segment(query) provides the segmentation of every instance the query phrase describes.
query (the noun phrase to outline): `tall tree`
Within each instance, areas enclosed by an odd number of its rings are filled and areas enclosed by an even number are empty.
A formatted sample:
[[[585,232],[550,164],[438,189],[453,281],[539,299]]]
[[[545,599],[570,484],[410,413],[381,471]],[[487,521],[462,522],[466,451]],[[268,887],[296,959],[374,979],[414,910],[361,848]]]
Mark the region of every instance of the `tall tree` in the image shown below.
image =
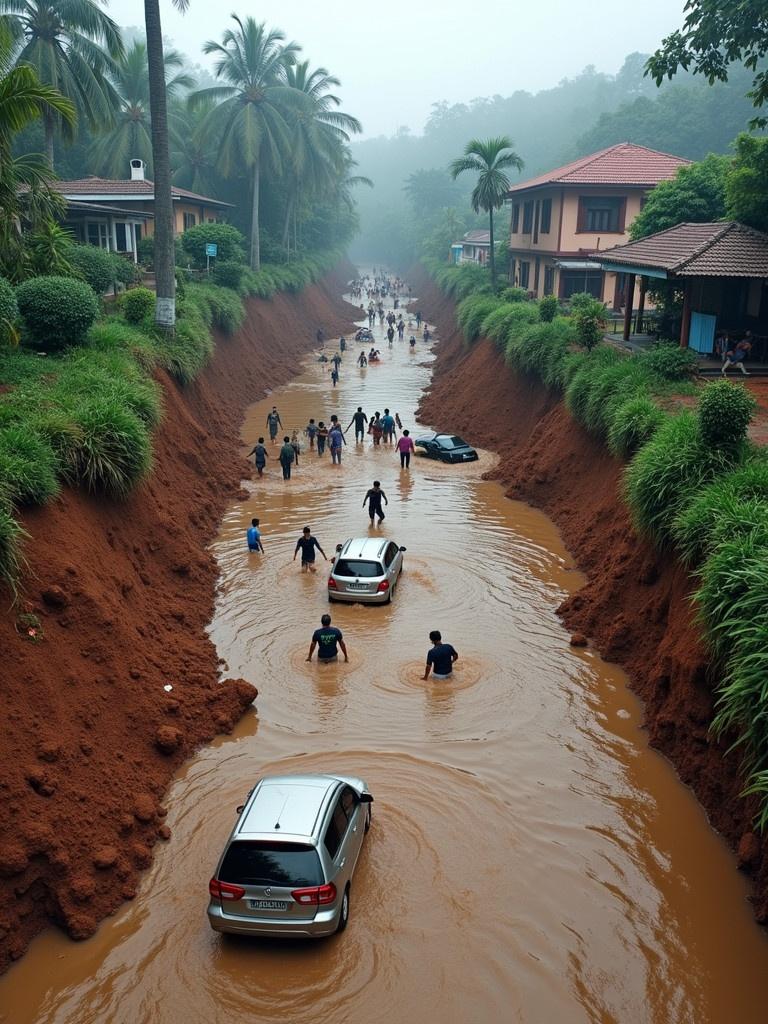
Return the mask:
[[[763,60],[768,52],[768,13],[765,0],[687,0],[684,8],[687,13],[682,28],[664,39],[661,46],[647,61],[647,71],[659,86],[665,77],[670,79],[681,69],[693,68],[693,74],[702,74],[711,84],[716,81],[728,81],[730,65],[741,64],[755,73],[749,95],[755,107],[762,107],[768,100],[768,70],[763,65]],[[752,122],[753,127],[764,127],[768,121],[766,117],[755,117]]]
[[[303,94],[305,102],[291,111],[288,121],[290,134],[289,155],[285,169],[288,189],[282,245],[287,246],[290,226],[301,193],[318,196],[331,191],[344,170],[344,152],[351,135],[362,132],[362,126],[357,119],[337,109],[342,101],[329,90],[341,83],[324,68],[310,69],[309,60],[286,67],[286,82],[289,87]]]
[[[727,216],[764,232],[768,233],[768,138],[758,138],[743,132],[736,139],[734,161],[726,179],[725,189],[726,209]]]
[[[92,151],[97,170],[109,177],[120,178],[125,176],[131,157],[141,158],[151,169],[152,163],[152,150],[147,47],[143,41],[135,41],[117,62],[112,83],[119,97],[120,108],[114,126],[96,139]],[[174,50],[167,50],[163,56],[167,76],[166,91],[169,98],[176,96],[181,90],[194,88],[195,78],[181,69],[184,62],[182,55]]]
[[[40,82],[34,70],[26,65],[13,67],[12,55],[13,41],[7,25],[0,23],[0,273],[14,280],[23,277],[25,268],[25,253],[22,234],[22,225],[37,231],[63,210],[62,198],[49,187],[50,169],[44,157],[28,154],[14,158],[12,152],[14,136],[50,111],[69,127],[75,124],[74,104],[51,87]]]
[[[70,99],[92,128],[97,129],[109,124],[118,105],[118,97],[110,81],[110,75],[115,69],[115,60],[123,56],[123,45],[118,27],[99,7],[105,0],[0,0],[0,18],[19,47],[17,62],[34,68],[40,81]],[[57,130],[69,131],[70,125],[53,107],[43,112],[46,154],[50,168],[54,168],[54,141]]]
[[[307,105],[307,96],[287,84],[286,71],[294,63],[300,47],[292,42],[283,46],[284,33],[271,29],[249,17],[244,20],[232,15],[237,28],[225,30],[221,43],[209,41],[204,44],[204,53],[217,57],[214,67],[216,77],[227,84],[200,90],[189,98],[192,106],[211,100],[220,102],[220,106],[210,115],[210,121],[221,125],[220,167],[227,177],[247,168],[251,178],[252,209],[251,213],[250,256],[251,268],[260,269],[259,206],[261,175],[265,164],[277,173],[281,170],[290,144],[290,133],[287,120],[291,112]]]
[[[216,105],[212,100],[190,109],[186,103],[174,103],[171,112],[171,162],[174,184],[205,195],[216,195],[219,133],[216,129],[215,119],[209,117]]]
[[[495,210],[501,208],[511,183],[505,172],[509,168],[521,170],[524,162],[513,149],[513,142],[506,135],[485,140],[473,139],[466,145],[463,156],[453,161],[450,166],[450,171],[454,179],[464,172],[476,172],[478,177],[471,196],[471,205],[475,212],[485,211],[489,216],[490,238],[490,258],[492,285],[496,286],[496,271],[493,215]]]
[[[726,181],[732,160],[726,156],[711,154],[700,162],[680,167],[673,179],[659,183],[649,194],[646,203],[631,225],[630,238],[636,240],[685,222],[705,223],[720,220],[725,216],[725,197]]]
[[[174,214],[173,209],[165,65],[159,0],[144,0],[153,158],[155,233],[154,263],[156,286],[155,322],[160,329],[171,331],[175,325],[175,290]],[[188,8],[188,0],[173,0],[175,7],[183,12]]]

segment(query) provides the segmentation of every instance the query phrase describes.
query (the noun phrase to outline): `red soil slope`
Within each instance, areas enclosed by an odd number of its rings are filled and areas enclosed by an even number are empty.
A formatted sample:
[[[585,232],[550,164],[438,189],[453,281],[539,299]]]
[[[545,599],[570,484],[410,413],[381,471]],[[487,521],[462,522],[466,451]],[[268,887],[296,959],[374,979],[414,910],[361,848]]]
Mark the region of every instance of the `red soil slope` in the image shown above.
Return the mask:
[[[309,350],[319,324],[329,335],[348,330],[354,309],[337,299],[348,276],[343,269],[297,296],[276,295],[271,301],[250,300],[246,323],[235,338],[218,338],[215,358],[195,385],[182,389],[164,374],[165,416],[155,438],[154,474],[128,502],[111,504],[68,490],[56,503],[26,515],[30,569],[23,606],[9,611],[7,594],[0,595],[0,685],[5,713],[0,730],[0,969],[22,954],[32,937],[52,919],[77,939],[93,934],[98,921],[135,893],[138,871],[149,864],[156,840],[170,838],[160,800],[172,773],[197,746],[230,729],[256,696],[258,680],[218,682],[217,653],[204,632],[213,612],[216,565],[206,550],[224,509],[249,471],[240,450],[239,429],[245,407],[294,375],[298,359]],[[41,619],[44,639],[37,643],[16,630],[18,614],[26,609]]]
[[[738,798],[744,784],[738,769],[738,755],[724,756],[728,743],[715,743],[708,731],[713,715],[713,678],[701,636],[693,619],[690,598],[692,583],[686,571],[671,558],[662,556],[634,532],[621,493],[622,464],[572,419],[562,403],[533,378],[512,373],[491,341],[483,340],[467,347],[455,325],[454,308],[428,279],[419,279],[419,303],[426,316],[437,323],[439,338],[433,385],[420,410],[423,419],[442,429],[464,433],[471,441],[502,454],[496,475],[508,489],[508,494],[542,509],[557,523],[568,546],[589,579],[585,587],[559,609],[568,627],[589,637],[604,657],[623,666],[644,703],[650,741],[672,761],[681,779],[694,790],[714,826],[738,853],[739,866],[752,875],[756,917],[768,922],[768,841],[760,841],[751,829],[756,804]]]

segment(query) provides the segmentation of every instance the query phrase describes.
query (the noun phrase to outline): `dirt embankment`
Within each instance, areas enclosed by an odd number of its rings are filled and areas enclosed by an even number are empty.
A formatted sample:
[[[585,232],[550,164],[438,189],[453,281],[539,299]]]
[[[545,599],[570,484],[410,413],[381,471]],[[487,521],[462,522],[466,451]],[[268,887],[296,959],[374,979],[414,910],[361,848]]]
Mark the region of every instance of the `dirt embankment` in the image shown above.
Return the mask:
[[[218,338],[215,357],[198,381],[183,390],[164,374],[165,416],[155,438],[155,472],[128,502],[111,504],[68,490],[55,503],[24,516],[30,570],[21,607],[9,611],[7,594],[0,595],[0,691],[5,709],[0,732],[0,970],[22,954],[32,937],[52,920],[78,939],[92,934],[99,920],[135,894],[138,872],[149,864],[156,840],[170,838],[160,800],[173,772],[196,747],[231,728],[253,700],[259,680],[218,682],[217,655],[204,630],[212,615],[217,565],[205,548],[215,534],[221,514],[249,472],[239,445],[239,428],[246,406],[292,376],[321,324],[329,336],[348,330],[355,309],[338,299],[353,269],[344,267],[298,296],[277,295],[270,301],[250,300],[245,325],[235,338]],[[39,616],[44,638],[38,642],[19,629],[18,615],[26,612]]]
[[[713,679],[708,657],[689,602],[693,584],[686,570],[669,556],[662,556],[634,532],[621,494],[623,465],[571,418],[561,401],[533,378],[511,372],[497,348],[486,339],[467,347],[455,324],[453,303],[446,299],[428,278],[418,278],[419,304],[425,315],[437,324],[439,338],[433,384],[420,409],[421,418],[439,428],[464,433],[470,441],[499,452],[502,460],[494,475],[507,487],[509,496],[526,501],[546,512],[559,526],[567,544],[589,581],[559,609],[569,629],[587,635],[604,657],[623,666],[644,703],[649,740],[672,761],[681,779],[695,791],[711,822],[737,852],[739,865],[753,877],[755,917],[768,923],[768,840],[760,841],[751,828],[756,804],[738,797],[743,788],[738,754],[725,755],[728,744],[715,742],[708,732],[713,715]]]

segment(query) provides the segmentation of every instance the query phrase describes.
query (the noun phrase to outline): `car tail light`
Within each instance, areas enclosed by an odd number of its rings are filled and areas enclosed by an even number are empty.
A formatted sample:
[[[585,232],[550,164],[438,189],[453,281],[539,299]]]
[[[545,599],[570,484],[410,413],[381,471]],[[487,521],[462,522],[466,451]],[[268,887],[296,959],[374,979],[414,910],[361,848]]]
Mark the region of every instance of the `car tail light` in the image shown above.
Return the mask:
[[[382,580],[378,585],[376,592],[383,593],[389,590],[390,585],[388,580]]]
[[[334,581],[333,577],[329,577],[328,582],[328,588],[331,589],[337,589],[337,585],[335,579]]]
[[[239,886],[220,881],[213,877],[209,883],[209,891],[211,896],[225,900],[233,901],[242,899],[245,895],[245,889]]]
[[[294,890],[291,893],[292,898],[298,903],[302,905],[325,905],[333,903],[336,899],[337,893],[336,886],[332,883],[324,885]]]

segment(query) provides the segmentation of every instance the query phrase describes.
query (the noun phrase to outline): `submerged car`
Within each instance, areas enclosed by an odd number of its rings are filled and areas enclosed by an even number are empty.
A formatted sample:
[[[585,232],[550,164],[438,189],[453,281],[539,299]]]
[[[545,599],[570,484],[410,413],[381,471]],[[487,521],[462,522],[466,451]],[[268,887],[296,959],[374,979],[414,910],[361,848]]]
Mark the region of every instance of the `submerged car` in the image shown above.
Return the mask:
[[[207,914],[211,926],[216,932],[260,936],[291,937],[323,937],[343,930],[349,921],[351,881],[364,838],[370,827],[372,795],[363,779],[339,775],[310,774],[264,777],[257,783],[244,804],[209,885],[210,899]]]
[[[428,457],[437,459],[444,462],[451,463],[474,461],[478,459],[477,451],[460,437],[456,435],[437,433],[419,436],[414,441],[415,446],[419,449]]]
[[[343,601],[369,603],[388,603],[392,600],[403,565],[403,553],[407,550],[388,539],[366,537],[350,539],[338,546],[328,580],[328,601]]]

